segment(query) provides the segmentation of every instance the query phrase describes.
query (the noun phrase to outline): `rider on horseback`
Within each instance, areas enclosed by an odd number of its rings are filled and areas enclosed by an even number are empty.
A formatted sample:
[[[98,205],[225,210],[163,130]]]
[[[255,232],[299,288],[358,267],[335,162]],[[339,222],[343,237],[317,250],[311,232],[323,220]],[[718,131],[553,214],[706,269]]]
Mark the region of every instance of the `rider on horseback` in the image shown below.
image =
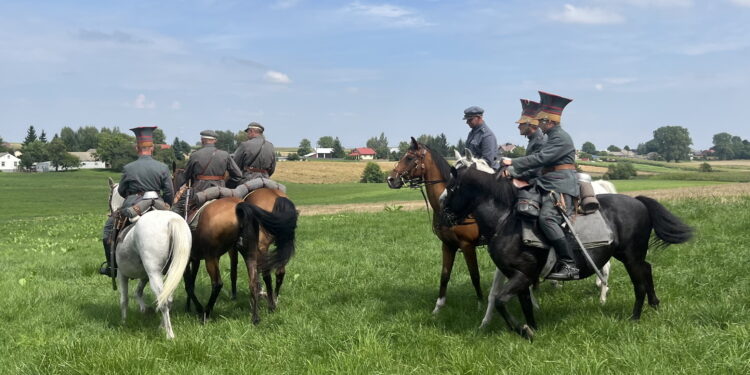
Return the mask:
[[[155,127],[139,127],[130,129],[135,133],[137,140],[137,151],[139,156],[137,160],[125,165],[118,189],[118,193],[126,199],[120,209],[129,208],[139,201],[146,199],[158,200],[161,194],[166,202],[172,202],[174,194],[169,170],[166,165],[152,158],[153,148],[152,138]],[[103,230],[103,243],[106,261],[99,270],[100,274],[111,276],[112,259],[110,259],[110,249],[112,245],[110,236],[115,228],[115,212],[108,219]]]
[[[495,135],[490,128],[486,124],[483,119],[484,110],[477,106],[472,106],[464,110],[464,119],[471,129],[466,141],[466,148],[470,150],[472,154],[483,159],[495,170],[499,169],[498,161],[496,159],[498,147]]]
[[[503,164],[510,167],[508,172],[512,175],[542,167],[541,175],[535,181],[542,194],[542,203],[539,215],[539,224],[542,231],[553,246],[559,259],[559,265],[557,271],[549,275],[549,279],[578,279],[579,273],[569,244],[561,227],[563,218],[555,205],[557,201],[552,194],[559,194],[561,203],[568,212],[572,212],[572,197],[579,196],[579,190],[575,174],[575,147],[569,134],[562,129],[560,125],[561,114],[564,107],[572,100],[540,91],[541,103],[541,108],[536,117],[542,130],[548,137],[546,142],[537,153],[513,159],[504,159]]]
[[[541,108],[541,104],[527,99],[521,99],[522,109],[522,114],[517,123],[520,134],[527,137],[529,141],[526,150],[526,156],[539,152],[546,141],[546,136],[539,127],[539,122],[536,116],[539,112]],[[516,174],[514,177],[528,182],[533,185],[537,177],[541,175],[541,168],[536,168]]]
[[[200,133],[203,147],[191,154],[185,170],[185,174],[186,182],[192,180],[192,185],[193,193],[197,193],[213,186],[225,187],[224,177],[227,171],[233,183],[238,184],[242,177],[242,172],[237,165],[228,152],[216,148],[216,144],[218,135],[214,130],[205,130]]]
[[[233,154],[233,158],[237,165],[244,173],[243,182],[256,178],[268,178],[274,173],[276,164],[276,156],[273,144],[267,141],[263,135],[264,127],[260,124],[256,122],[251,122],[246,129],[248,140],[240,144]]]

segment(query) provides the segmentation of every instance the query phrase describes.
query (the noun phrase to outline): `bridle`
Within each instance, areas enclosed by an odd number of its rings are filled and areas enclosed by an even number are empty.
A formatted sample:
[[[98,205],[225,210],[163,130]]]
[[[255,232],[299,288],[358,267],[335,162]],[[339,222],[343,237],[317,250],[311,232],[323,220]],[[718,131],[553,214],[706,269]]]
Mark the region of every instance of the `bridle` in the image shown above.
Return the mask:
[[[403,183],[408,184],[409,188],[417,189],[418,188],[422,189],[426,185],[432,185],[440,183],[445,183],[446,179],[434,180],[427,180],[426,176],[427,170],[425,166],[425,158],[427,153],[427,149],[420,146],[417,150],[408,150],[405,157],[411,156],[415,161],[413,161],[413,165],[396,175]],[[397,162],[396,167],[399,166]]]

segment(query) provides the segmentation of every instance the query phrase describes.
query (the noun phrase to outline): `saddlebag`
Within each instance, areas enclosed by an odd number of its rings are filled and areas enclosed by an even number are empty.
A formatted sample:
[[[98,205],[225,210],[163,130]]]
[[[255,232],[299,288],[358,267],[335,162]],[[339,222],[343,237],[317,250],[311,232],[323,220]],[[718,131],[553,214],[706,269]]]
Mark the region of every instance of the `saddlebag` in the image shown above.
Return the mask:
[[[539,216],[541,205],[541,194],[533,185],[532,187],[518,190],[516,206],[516,211],[520,214],[527,217],[536,218]]]

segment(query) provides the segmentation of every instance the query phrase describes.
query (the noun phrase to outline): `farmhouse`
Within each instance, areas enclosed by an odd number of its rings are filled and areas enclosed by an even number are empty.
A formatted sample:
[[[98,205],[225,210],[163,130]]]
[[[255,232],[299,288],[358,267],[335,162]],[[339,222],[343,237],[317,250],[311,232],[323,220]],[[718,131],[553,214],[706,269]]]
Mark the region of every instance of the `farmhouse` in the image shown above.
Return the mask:
[[[12,154],[3,151],[0,155],[0,172],[17,172],[20,164],[20,159]]]
[[[333,148],[315,148],[315,151],[306,155],[303,156],[306,158],[312,158],[325,159],[332,158],[333,156]]]
[[[517,146],[511,143],[506,143],[504,144],[499,146],[498,148],[500,153],[512,152]]]
[[[96,153],[96,149],[90,149],[84,152],[68,152],[72,155],[78,157],[81,162],[79,168],[82,169],[101,169],[106,168],[105,162],[96,160],[94,154]]]
[[[354,157],[358,160],[373,160],[375,157],[377,153],[371,148],[365,147],[361,147],[359,148],[355,148],[349,155],[350,157]]]

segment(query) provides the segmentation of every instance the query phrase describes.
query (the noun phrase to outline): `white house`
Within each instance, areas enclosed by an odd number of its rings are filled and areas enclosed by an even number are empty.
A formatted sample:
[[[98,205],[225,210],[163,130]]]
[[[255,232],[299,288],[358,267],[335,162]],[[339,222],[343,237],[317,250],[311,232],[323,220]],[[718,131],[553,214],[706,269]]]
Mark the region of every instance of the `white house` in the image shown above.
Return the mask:
[[[12,154],[3,151],[0,155],[0,172],[17,172],[20,165],[20,159]]]
[[[96,149],[89,149],[88,151],[82,152],[69,152],[69,154],[73,155],[79,158],[81,163],[79,167],[81,169],[101,169],[106,168],[105,162],[96,160],[94,156]]]
[[[318,159],[332,158],[333,156],[333,148],[315,148],[315,152],[305,155],[304,156],[304,157],[309,158],[320,158]]]

